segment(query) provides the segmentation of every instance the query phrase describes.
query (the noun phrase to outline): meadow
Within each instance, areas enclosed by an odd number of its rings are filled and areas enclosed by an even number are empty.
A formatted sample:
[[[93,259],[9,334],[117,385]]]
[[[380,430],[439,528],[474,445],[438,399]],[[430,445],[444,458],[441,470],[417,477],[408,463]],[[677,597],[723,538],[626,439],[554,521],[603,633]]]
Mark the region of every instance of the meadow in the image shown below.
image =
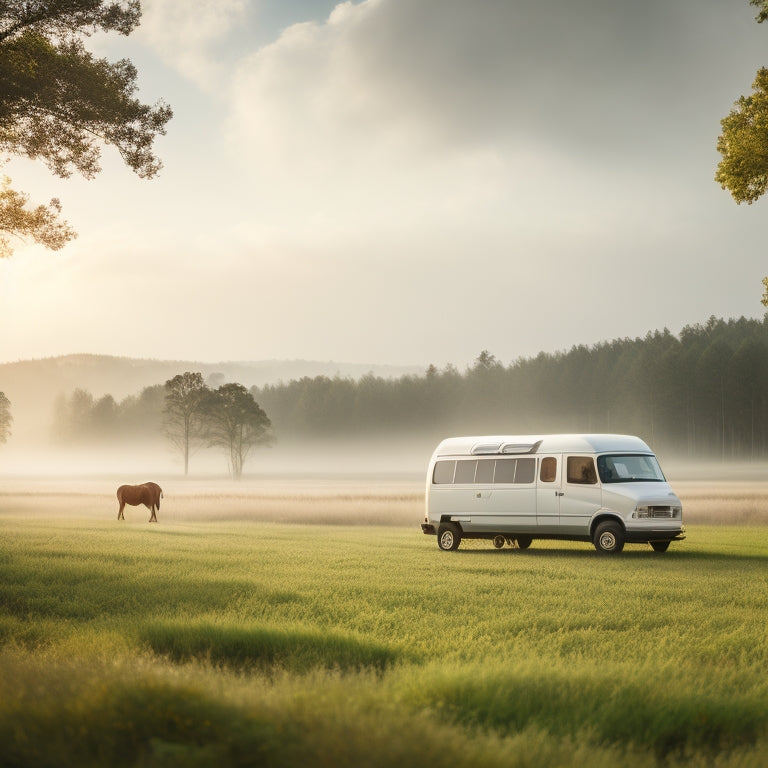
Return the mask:
[[[0,763],[4,766],[618,766],[762,766],[768,763],[768,483],[675,482],[684,503],[688,538],[660,556],[646,546],[628,545],[618,557],[601,557],[586,543],[535,542],[530,550],[494,549],[486,542],[465,541],[456,553],[439,552],[434,538],[420,533],[424,499],[419,479],[387,477],[293,479],[273,476],[239,483],[167,480],[158,524],[149,524],[145,508],[126,508],[126,522],[116,521],[115,481],[9,480],[0,485]]]

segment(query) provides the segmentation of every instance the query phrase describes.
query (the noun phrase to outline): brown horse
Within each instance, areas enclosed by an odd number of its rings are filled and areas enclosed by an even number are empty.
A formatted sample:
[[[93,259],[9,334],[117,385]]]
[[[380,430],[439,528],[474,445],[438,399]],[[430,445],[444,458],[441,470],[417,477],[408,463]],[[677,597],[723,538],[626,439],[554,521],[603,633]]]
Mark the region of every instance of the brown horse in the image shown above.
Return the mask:
[[[118,520],[125,519],[123,511],[126,504],[133,506],[144,505],[151,511],[151,516],[148,522],[157,522],[156,512],[160,507],[160,500],[163,496],[161,487],[153,482],[148,482],[140,485],[122,485],[117,490],[117,498],[119,503]]]

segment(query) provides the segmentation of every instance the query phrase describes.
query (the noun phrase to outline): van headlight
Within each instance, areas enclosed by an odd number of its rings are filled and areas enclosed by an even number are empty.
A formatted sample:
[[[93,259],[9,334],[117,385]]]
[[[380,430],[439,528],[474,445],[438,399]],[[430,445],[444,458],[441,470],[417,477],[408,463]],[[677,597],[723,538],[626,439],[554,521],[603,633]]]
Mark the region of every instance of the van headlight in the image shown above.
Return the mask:
[[[632,517],[638,519],[646,519],[651,517],[651,513],[649,507],[646,505],[637,505],[633,511]]]

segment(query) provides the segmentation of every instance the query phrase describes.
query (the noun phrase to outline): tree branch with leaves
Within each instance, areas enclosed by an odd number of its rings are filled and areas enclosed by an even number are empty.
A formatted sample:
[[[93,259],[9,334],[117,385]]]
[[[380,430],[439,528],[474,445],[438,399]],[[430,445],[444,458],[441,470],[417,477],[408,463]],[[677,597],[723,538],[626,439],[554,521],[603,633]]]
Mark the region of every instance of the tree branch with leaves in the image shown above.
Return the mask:
[[[740,97],[729,114],[721,120],[722,132],[717,141],[717,149],[722,157],[716,169],[715,180],[725,190],[729,191],[738,205],[744,202],[750,205],[762,196],[768,187],[768,69],[760,68],[752,85],[752,95]],[[750,0],[750,4],[759,9],[756,19],[759,24],[768,19],[768,0]],[[768,306],[768,277],[763,282],[766,288],[761,301],[763,305]]]
[[[111,2],[103,0],[13,0],[0,3],[0,153],[40,160],[58,177],[67,177],[76,171],[86,178],[93,178],[100,170],[101,147],[105,145],[115,147],[128,167],[143,178],[153,178],[160,171],[161,163],[154,153],[154,139],[163,134],[173,112],[162,100],[151,106],[143,104],[137,97],[137,70],[127,58],[112,62],[95,57],[86,50],[82,40],[97,31],[130,34],[139,23],[141,12],[139,0]],[[75,235],[65,222],[58,221],[59,205],[54,199],[47,208],[50,222],[58,224],[60,239],[41,238],[34,227],[3,231],[16,236],[26,236],[50,248],[60,247]],[[25,198],[23,193],[15,193],[14,205]]]

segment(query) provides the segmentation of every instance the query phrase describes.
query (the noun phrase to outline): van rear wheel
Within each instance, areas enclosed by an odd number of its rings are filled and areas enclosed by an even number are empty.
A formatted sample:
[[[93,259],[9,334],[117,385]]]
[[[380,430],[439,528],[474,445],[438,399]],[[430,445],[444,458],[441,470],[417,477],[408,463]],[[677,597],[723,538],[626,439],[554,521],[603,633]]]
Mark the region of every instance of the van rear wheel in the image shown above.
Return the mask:
[[[611,521],[607,521],[599,524],[595,530],[593,541],[595,547],[597,551],[603,554],[613,554],[621,552],[625,543],[623,530],[620,524]]]
[[[457,525],[450,523],[444,523],[439,526],[437,535],[438,545],[441,550],[448,551],[455,551],[459,547],[461,540],[461,532]]]
[[[530,547],[533,540],[532,536],[518,536],[516,539],[517,545],[519,549],[526,549]]]
[[[660,553],[666,552],[669,547],[670,541],[651,541],[650,543],[653,550]]]

